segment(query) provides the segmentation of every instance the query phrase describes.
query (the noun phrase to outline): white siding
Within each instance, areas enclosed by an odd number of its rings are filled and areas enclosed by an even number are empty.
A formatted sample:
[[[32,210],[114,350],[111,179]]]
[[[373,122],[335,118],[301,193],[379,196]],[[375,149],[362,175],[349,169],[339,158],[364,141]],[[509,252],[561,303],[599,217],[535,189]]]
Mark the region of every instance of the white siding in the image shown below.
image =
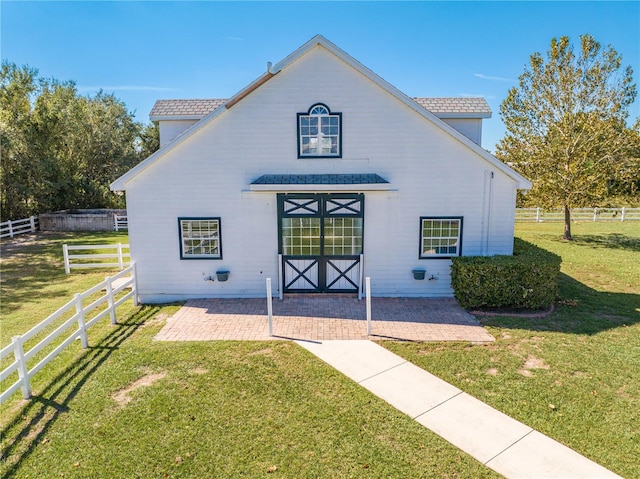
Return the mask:
[[[482,119],[448,119],[443,119],[443,121],[448,124],[471,140],[475,143],[481,146],[482,134]]]
[[[130,181],[127,191],[131,253],[138,265],[140,300],[150,302],[209,296],[264,296],[265,278],[271,277],[276,285],[278,242],[276,193],[269,192],[247,192],[250,182],[263,174],[320,173],[377,173],[391,182],[394,192],[365,192],[364,273],[372,279],[372,294],[380,296],[451,296],[449,260],[419,260],[420,216],[464,216],[462,254],[510,254],[512,249],[515,197],[514,182],[452,136],[444,132],[319,46],[284,70]],[[343,159],[297,159],[296,112],[304,112],[315,102],[323,102],[335,112],[342,112]],[[182,216],[221,216],[223,260],[179,260],[178,218]],[[228,282],[205,282],[204,278],[223,268],[231,271]],[[427,276],[435,275],[436,281],[415,281],[410,272],[415,267],[427,268]],[[493,171],[491,202],[487,198],[485,177]],[[483,234],[488,230],[489,245],[483,249]]]
[[[158,122],[159,124],[160,146],[163,147],[198,121],[199,120],[163,120]]]

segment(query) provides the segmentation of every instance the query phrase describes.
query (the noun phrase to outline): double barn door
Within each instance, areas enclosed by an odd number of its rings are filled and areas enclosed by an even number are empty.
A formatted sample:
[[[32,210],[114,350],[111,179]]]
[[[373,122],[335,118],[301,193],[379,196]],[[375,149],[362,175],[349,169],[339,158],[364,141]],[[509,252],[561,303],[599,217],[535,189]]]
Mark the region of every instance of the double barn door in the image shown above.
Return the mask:
[[[360,285],[360,256],[363,251],[364,194],[335,193],[331,194],[278,194],[279,251],[282,256],[284,292],[357,292]]]

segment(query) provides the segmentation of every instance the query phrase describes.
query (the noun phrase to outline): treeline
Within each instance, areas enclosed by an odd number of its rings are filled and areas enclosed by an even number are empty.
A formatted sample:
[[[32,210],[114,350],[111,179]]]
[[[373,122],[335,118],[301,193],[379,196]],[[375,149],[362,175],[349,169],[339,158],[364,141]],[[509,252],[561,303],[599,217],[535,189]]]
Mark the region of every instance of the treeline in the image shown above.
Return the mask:
[[[0,214],[2,221],[26,217],[43,212],[71,208],[116,208],[125,206],[124,199],[109,190],[108,184],[159,148],[158,128],[152,124],[144,125],[136,121],[123,102],[114,96],[101,91],[93,96],[79,95],[74,82],[39,77],[37,70],[28,66],[18,66],[3,59],[0,80],[0,133],[1,145],[0,168]]]

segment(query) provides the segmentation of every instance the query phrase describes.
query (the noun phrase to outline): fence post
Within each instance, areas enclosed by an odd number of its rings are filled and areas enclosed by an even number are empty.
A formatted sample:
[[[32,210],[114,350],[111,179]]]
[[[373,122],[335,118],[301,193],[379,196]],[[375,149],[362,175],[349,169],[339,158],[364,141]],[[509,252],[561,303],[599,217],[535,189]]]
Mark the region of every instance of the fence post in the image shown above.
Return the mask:
[[[625,207],[622,207],[621,212],[621,222],[624,222],[625,218]]]
[[[14,345],[14,356],[18,366],[17,372],[21,383],[22,394],[24,399],[28,399],[31,395],[31,391],[27,365],[24,356],[23,341],[21,336],[15,336],[11,338]]]
[[[14,235],[13,230],[12,221],[10,220],[8,220],[9,234],[12,239]]]
[[[117,251],[118,257],[119,269],[121,272],[124,268],[123,255],[122,249],[122,245],[121,243],[117,243]]]
[[[371,294],[370,281],[370,277],[366,277],[366,307],[367,329],[367,335],[371,335]]]
[[[114,297],[111,277],[107,276],[105,279],[106,286],[105,287],[107,295],[107,298],[110,315],[111,324],[113,325],[117,324],[116,311],[114,304]]]
[[[593,222],[596,222],[597,220],[597,207],[595,207],[594,210],[593,218]]]
[[[119,231],[118,226],[118,215],[116,214],[114,214],[114,229],[116,232]]]
[[[272,337],[273,335],[273,322],[272,301],[272,297],[271,278],[267,278],[266,281],[267,303],[268,315],[268,322],[269,336]]]
[[[78,292],[74,295],[76,310],[79,332],[80,337],[83,348],[88,348],[88,339],[86,329],[84,314],[81,295]]]
[[[35,217],[31,215],[30,220],[31,231],[32,233],[36,232],[35,219]]]
[[[70,274],[70,266],[69,257],[68,246],[67,244],[63,244],[63,253],[64,259],[65,271],[67,275]]]
[[[536,210],[536,222],[541,222],[540,217],[540,207],[537,207]]]

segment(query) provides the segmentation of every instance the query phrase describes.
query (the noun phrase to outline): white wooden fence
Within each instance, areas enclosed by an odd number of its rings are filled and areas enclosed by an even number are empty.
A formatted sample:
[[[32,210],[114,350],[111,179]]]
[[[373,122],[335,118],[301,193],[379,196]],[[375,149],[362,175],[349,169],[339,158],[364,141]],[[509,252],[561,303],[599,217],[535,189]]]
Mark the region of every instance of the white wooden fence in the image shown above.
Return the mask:
[[[38,217],[32,216],[28,218],[17,220],[10,220],[0,223],[0,238],[9,237],[14,237],[15,235],[32,232],[36,232],[38,227]]]
[[[0,361],[13,355],[15,359],[10,365],[0,372],[0,381],[4,381],[17,372],[18,380],[5,390],[0,393],[0,405],[20,388],[24,399],[31,397],[31,388],[30,381],[38,372],[76,339],[80,339],[83,349],[88,347],[87,330],[104,317],[109,315],[111,324],[117,324],[116,309],[131,297],[135,307],[137,303],[137,297],[135,273],[135,263],[130,267],[112,276],[85,292],[75,295],[73,299],[23,335],[12,337],[12,343],[0,350]],[[73,315],[26,352],[24,344],[43,331],[57,319],[71,311],[76,311]],[[73,326],[73,331],[42,359],[29,369],[29,363],[37,354]],[[85,307],[84,301],[103,290],[106,292]],[[89,313],[105,303],[108,305],[89,320],[87,318]],[[130,287],[131,291],[116,300],[117,294]]]
[[[640,221],[640,208],[624,208],[577,208],[571,209],[571,217],[572,221],[618,221],[622,222],[627,221]],[[533,221],[537,222],[552,221],[564,221],[564,209],[555,209],[545,210],[541,208],[516,208],[516,221]]]
[[[123,250],[129,250],[129,244],[116,243],[118,244],[98,245],[71,245],[63,244],[63,254],[66,274],[70,274],[71,269],[117,267],[121,270],[130,263],[130,253]],[[69,251],[105,250],[112,251],[115,249],[115,252],[107,253],[92,253],[70,254]],[[87,260],[117,259],[117,262],[96,262],[86,263]],[[79,260],[81,262],[71,263],[75,260]]]
[[[116,214],[115,216],[114,214],[114,229],[115,231],[126,230],[128,229],[128,218],[126,215],[122,216]]]

